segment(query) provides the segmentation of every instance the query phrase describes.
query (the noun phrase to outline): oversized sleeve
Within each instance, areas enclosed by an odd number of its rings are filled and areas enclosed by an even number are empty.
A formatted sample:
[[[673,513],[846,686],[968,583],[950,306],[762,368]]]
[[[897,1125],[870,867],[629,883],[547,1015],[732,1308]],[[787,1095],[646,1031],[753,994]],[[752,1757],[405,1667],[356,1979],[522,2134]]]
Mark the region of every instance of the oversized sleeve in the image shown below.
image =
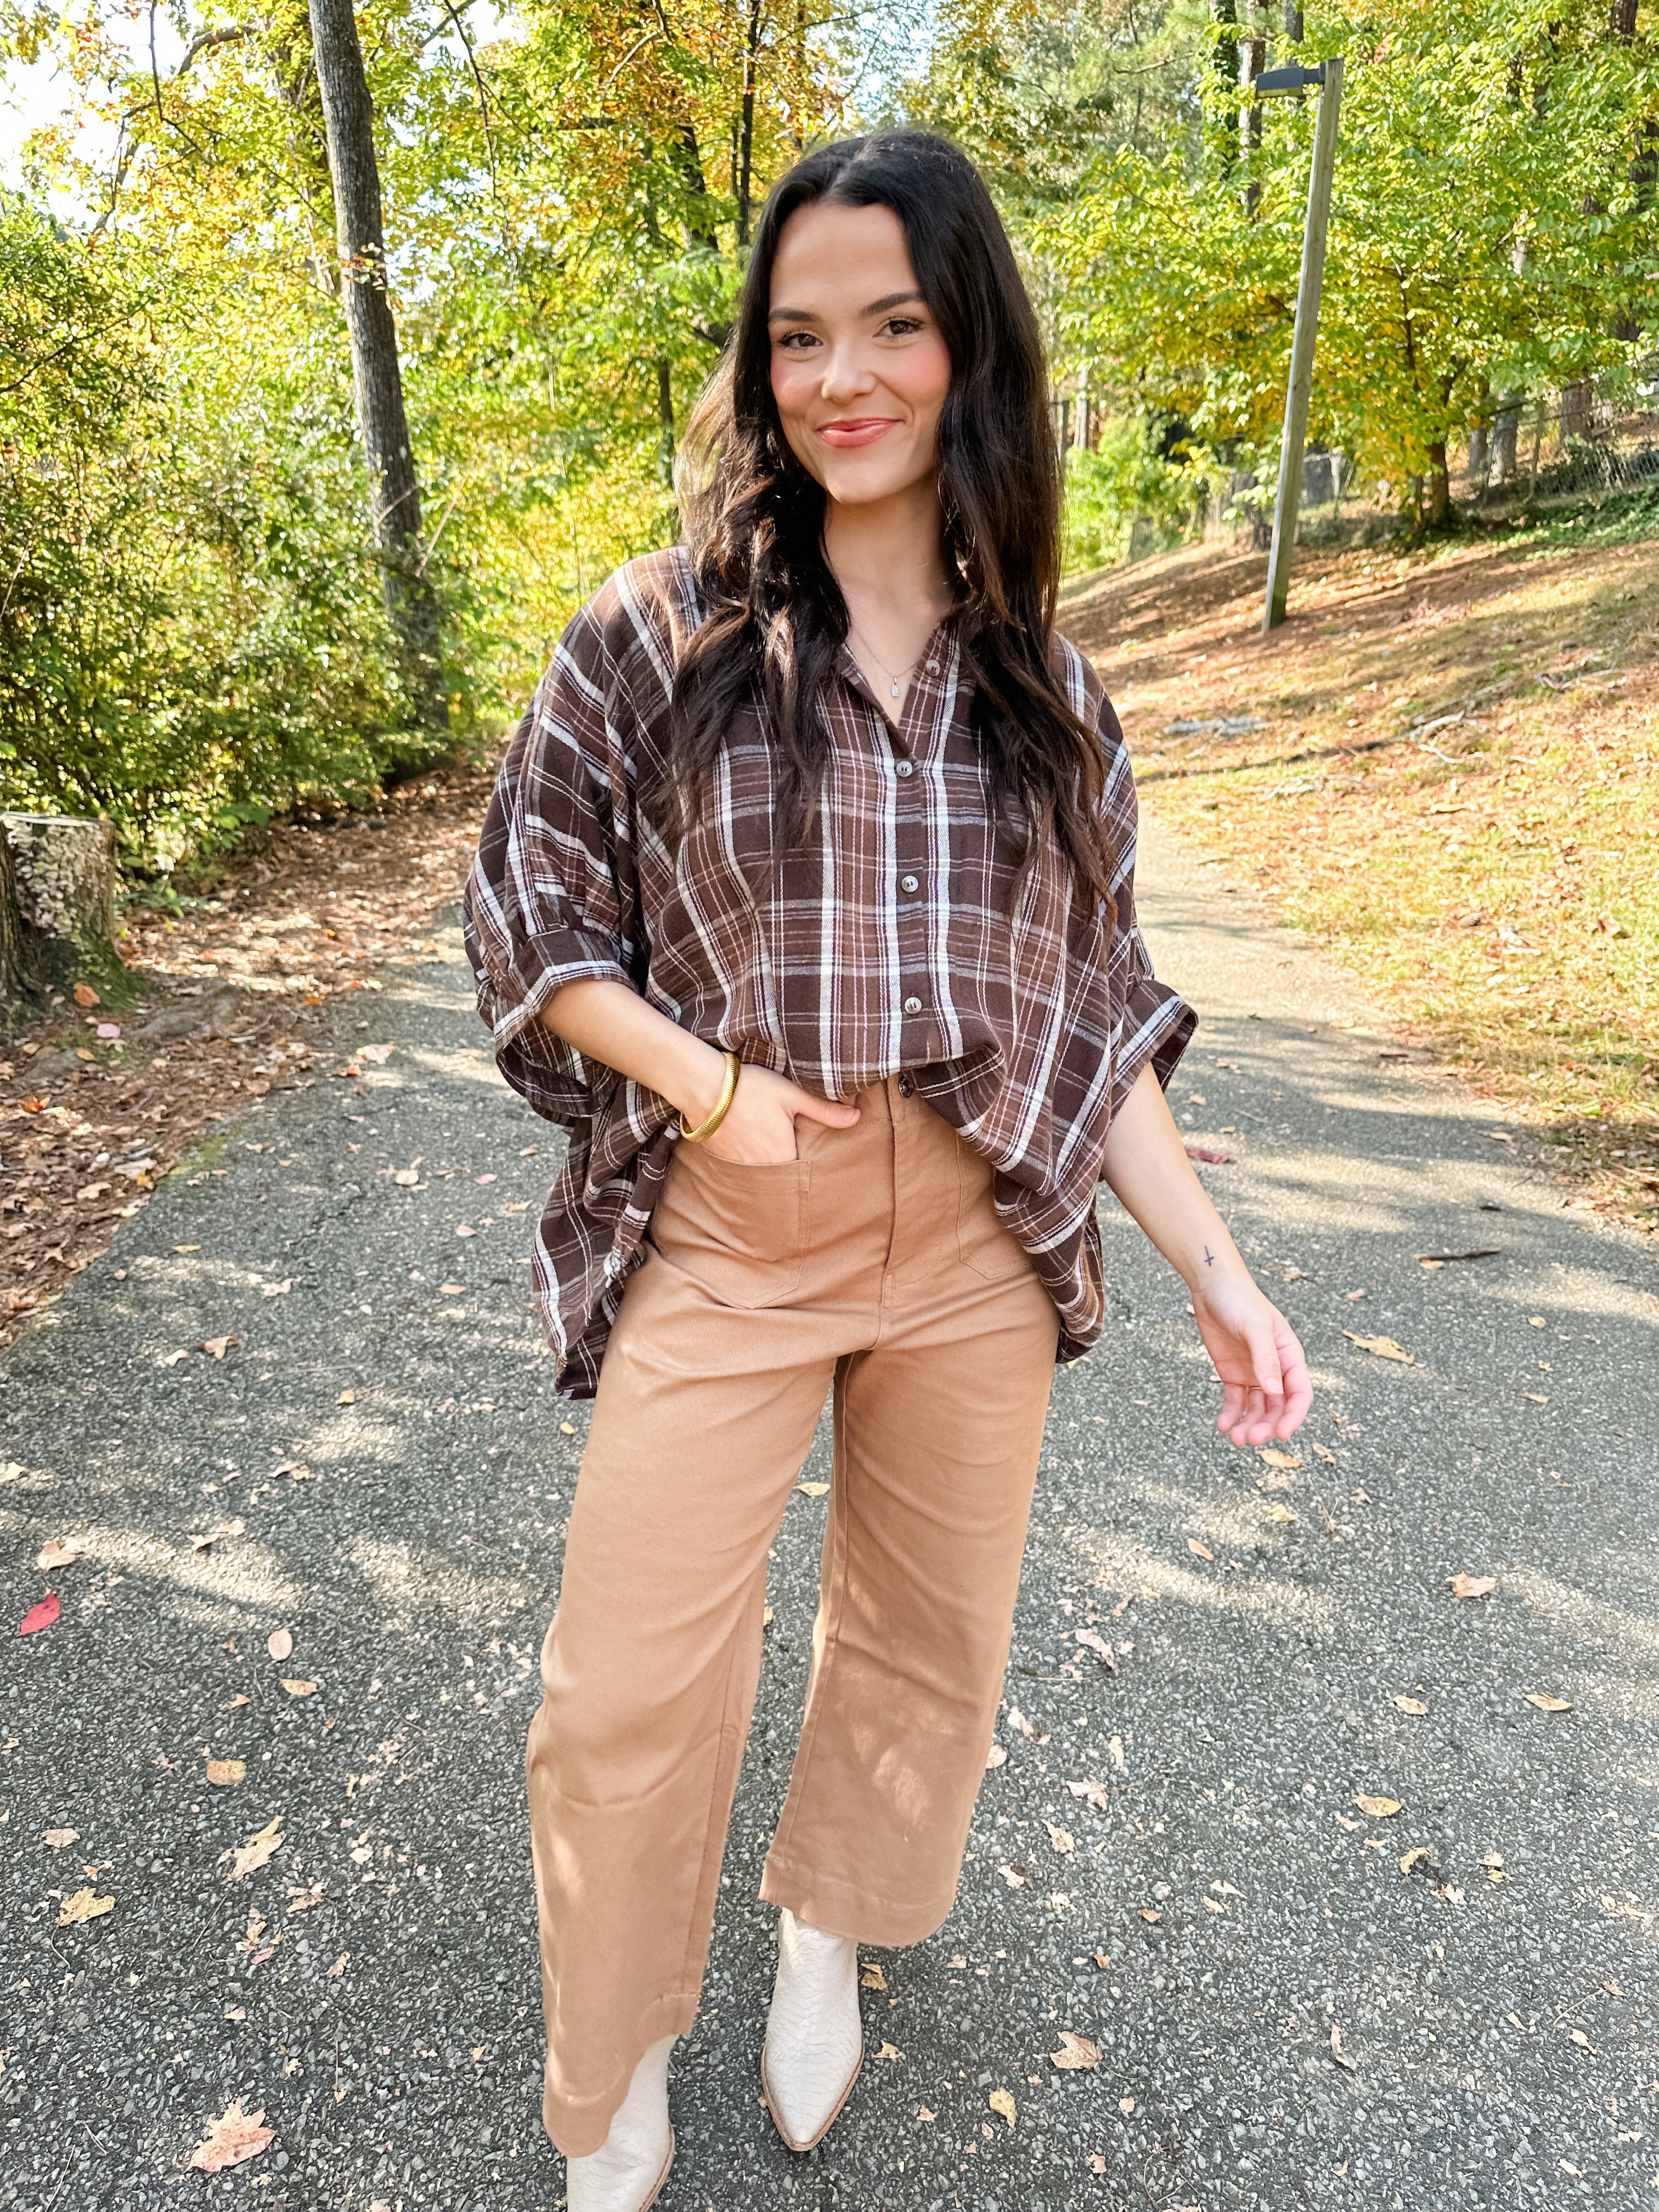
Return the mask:
[[[589,606],[568,628],[500,770],[464,899],[465,938],[482,1018],[490,1029],[501,1073],[538,1113],[565,1126],[591,1122],[620,1079],[557,1038],[539,1018],[561,987],[580,978],[604,978],[642,989],[647,954],[635,869],[634,777],[627,728],[627,686],[621,682],[599,616]]]
[[[1114,1117],[1146,1063],[1151,1061],[1161,1086],[1166,1088],[1197,1026],[1197,1014],[1176,990],[1158,980],[1137,921],[1134,892],[1138,822],[1137,800],[1127,746],[1115,711],[1103,692],[1099,703],[1097,729],[1105,762],[1106,781],[1102,802],[1116,861],[1112,886],[1116,916],[1109,957],[1117,1041],[1113,1066],[1110,1110]]]

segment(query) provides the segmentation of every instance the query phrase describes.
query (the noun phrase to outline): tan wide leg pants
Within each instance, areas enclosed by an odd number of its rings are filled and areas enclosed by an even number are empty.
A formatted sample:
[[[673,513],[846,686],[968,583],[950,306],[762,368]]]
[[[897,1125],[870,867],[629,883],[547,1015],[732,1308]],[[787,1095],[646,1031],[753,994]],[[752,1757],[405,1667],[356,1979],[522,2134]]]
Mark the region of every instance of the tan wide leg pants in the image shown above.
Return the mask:
[[[569,1527],[558,1610],[542,1650],[544,1700],[530,1732],[527,1765],[548,2045],[544,2112],[554,2143],[573,2156],[597,2149],[647,2045],[692,2027],[708,1948],[728,1818],[759,1674],[768,1553],[832,1384],[836,1439],[809,1695],[790,1790],[766,1865],[761,1894],[821,1929],[883,1946],[913,1944],[948,1914],[995,1719],[1054,1359],[1058,1319],[1024,1253],[996,1218],[987,1165],[896,1077],[860,1096],[860,1122],[846,1132],[802,1121],[796,1163],[744,1168],[683,1145],[657,1208],[647,1261],[630,1281],[605,1358]]]

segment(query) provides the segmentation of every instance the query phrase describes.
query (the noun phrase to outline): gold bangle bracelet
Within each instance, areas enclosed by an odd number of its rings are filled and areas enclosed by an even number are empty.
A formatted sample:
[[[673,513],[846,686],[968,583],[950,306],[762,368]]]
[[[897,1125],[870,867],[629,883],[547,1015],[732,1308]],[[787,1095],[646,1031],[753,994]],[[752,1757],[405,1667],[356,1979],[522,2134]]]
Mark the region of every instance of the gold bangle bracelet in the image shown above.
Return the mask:
[[[726,1050],[722,1054],[726,1063],[726,1077],[720,1096],[714,1109],[701,1124],[694,1129],[687,1127],[682,1114],[680,1133],[684,1141],[702,1144],[716,1132],[726,1117],[734,1098],[742,1064],[735,1051]]]

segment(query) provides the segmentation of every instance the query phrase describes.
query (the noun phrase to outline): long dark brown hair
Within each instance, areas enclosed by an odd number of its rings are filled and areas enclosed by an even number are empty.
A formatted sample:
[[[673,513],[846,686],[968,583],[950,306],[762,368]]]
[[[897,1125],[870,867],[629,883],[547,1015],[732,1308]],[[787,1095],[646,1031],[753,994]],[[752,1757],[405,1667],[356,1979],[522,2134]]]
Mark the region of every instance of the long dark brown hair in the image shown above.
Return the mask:
[[[1097,737],[1076,716],[1054,668],[1054,629],[1060,564],[1060,467],[1048,410],[1047,375],[1036,319],[1001,222],[976,168],[950,141],[930,134],[897,130],[833,143],[805,158],[774,187],[763,211],[728,349],[690,423],[676,479],[704,615],[677,670],[667,775],[647,804],[659,829],[678,844],[737,712],[759,698],[775,756],[780,848],[798,847],[814,821],[830,745],[821,701],[848,630],[848,608],[823,553],[824,492],[788,447],[771,392],[769,323],[775,257],[787,222],[812,203],[890,208],[902,222],[918,286],[947,346],[953,373],[938,428],[938,471],[946,564],[956,580],[959,634],[975,690],[972,715],[994,805],[1014,822],[1028,859],[1035,837],[1056,836],[1079,889],[1109,902],[1113,860],[1100,823],[1103,763]]]

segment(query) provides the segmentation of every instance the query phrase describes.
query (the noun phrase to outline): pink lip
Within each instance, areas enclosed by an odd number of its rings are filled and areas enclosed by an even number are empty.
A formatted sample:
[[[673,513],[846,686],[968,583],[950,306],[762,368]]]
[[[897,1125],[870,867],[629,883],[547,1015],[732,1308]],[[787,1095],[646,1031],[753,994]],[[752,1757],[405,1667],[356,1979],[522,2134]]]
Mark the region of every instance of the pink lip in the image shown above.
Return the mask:
[[[817,434],[838,449],[853,449],[869,445],[898,424],[895,418],[844,418],[821,425]]]

